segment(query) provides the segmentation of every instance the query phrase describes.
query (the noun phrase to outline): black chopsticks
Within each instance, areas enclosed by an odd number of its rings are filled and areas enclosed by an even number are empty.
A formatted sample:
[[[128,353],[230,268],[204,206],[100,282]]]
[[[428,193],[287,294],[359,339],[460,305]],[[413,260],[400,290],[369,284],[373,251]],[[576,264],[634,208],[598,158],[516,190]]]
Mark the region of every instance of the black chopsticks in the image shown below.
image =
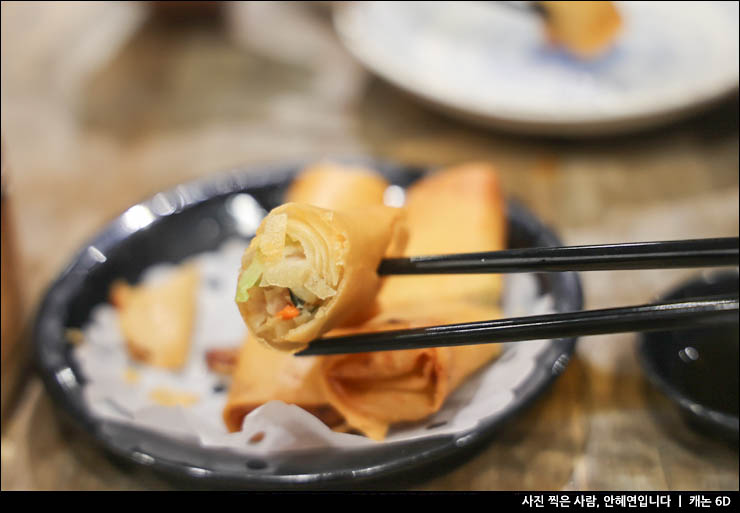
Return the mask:
[[[299,356],[323,355],[467,345],[490,343],[498,343],[639,331],[655,331],[693,327],[700,325],[737,322],[740,305],[737,295],[680,300],[655,304],[531,316],[403,330],[389,331],[321,339],[311,342],[307,349],[295,354]]]
[[[611,244],[602,245],[516,249],[492,252],[384,259],[378,269],[379,275],[509,273],[612,270],[657,269],[682,268],[738,265],[738,237],[722,238]]]
[[[315,340],[296,356],[341,354],[521,341],[640,331],[644,332],[688,328],[709,324],[738,322],[739,307],[738,294],[677,300],[660,303],[595,310],[559,313],[412,329],[369,333]],[[738,237],[562,247],[531,248],[479,253],[387,259],[382,261],[377,272],[382,275],[507,273],[682,268],[738,265],[739,246]]]

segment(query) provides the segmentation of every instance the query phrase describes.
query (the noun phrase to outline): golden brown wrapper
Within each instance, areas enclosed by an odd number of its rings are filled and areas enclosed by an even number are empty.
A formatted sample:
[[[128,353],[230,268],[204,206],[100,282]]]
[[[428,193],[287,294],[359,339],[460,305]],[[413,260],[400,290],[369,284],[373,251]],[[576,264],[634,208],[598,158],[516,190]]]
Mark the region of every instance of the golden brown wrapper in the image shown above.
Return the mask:
[[[180,369],[185,362],[189,353],[192,332],[195,315],[197,289],[199,281],[199,274],[195,265],[186,265],[176,269],[172,274],[159,283],[138,285],[133,287],[123,282],[115,282],[111,288],[111,301],[117,308],[119,315],[119,323],[131,357],[144,363],[172,370]]]
[[[348,166],[327,162],[322,162],[309,167],[302,171],[293,182],[286,194],[285,202],[307,203],[316,206],[334,210],[352,209],[383,204],[384,194],[389,184],[384,178],[374,171],[358,166]]]
[[[393,351],[324,357],[322,385],[331,405],[345,417],[349,426],[376,440],[384,439],[390,425],[400,422],[421,420],[438,411],[451,392],[468,377],[500,353],[500,346],[491,344],[447,348]],[[499,250],[505,247],[506,234],[504,205],[495,171],[490,165],[473,163],[448,169],[421,181],[411,188],[408,195],[407,210],[410,238],[407,251],[408,255],[422,255]],[[379,296],[381,314],[366,325],[352,330],[334,331],[328,335],[488,320],[500,317],[498,302],[502,284],[499,275],[432,275],[426,276],[400,276],[388,278]]]
[[[296,352],[306,347],[307,343],[333,328],[368,318],[373,311],[376,296],[382,282],[376,271],[383,256],[400,256],[407,238],[402,209],[380,206],[334,211],[302,203],[287,203],[271,211],[260,226],[243,258],[242,273],[246,272],[256,257],[264,268],[260,281],[250,288],[248,300],[237,303],[241,313],[253,336],[259,341],[275,349]],[[264,291],[270,288],[287,288],[298,295],[318,297],[319,306],[313,311],[290,319],[284,319],[270,311],[270,299]],[[286,253],[286,241],[294,241],[292,251],[300,251],[301,257]]]
[[[227,403],[223,412],[224,421],[229,431],[238,431],[241,427],[244,417],[254,409],[271,400],[277,400],[296,405],[312,413],[332,428],[337,429],[343,422],[343,417],[328,403],[321,386],[320,369],[321,357],[295,357],[291,353],[273,350],[253,340],[246,340],[240,349],[236,368],[233,373]],[[369,170],[352,167],[348,168],[333,164],[322,163],[310,167],[303,171],[291,186],[286,195],[289,201],[308,204],[331,209],[353,208],[382,205],[384,192],[388,184],[383,178]]]
[[[488,163],[470,163],[448,168],[425,178],[412,185],[408,191],[405,208],[409,237],[405,253],[410,256],[450,254],[500,250],[506,248],[506,228],[505,205],[495,168]],[[463,299],[469,303],[485,306],[498,304],[502,286],[502,276],[497,274],[397,276],[388,278],[378,299],[383,312],[401,308],[405,311],[417,309],[423,312],[441,305],[443,312],[448,303],[456,303]]]
[[[539,3],[545,11],[545,28],[548,36],[553,44],[561,45],[576,56],[586,59],[595,57],[604,52],[612,45],[622,26],[621,18],[613,2],[607,1],[543,1]]]
[[[349,427],[377,440],[384,438],[390,425],[400,422],[421,420],[438,410],[452,391],[469,376],[499,354],[499,346],[490,344],[449,348],[397,351],[325,357],[295,357],[288,353],[274,351],[252,341],[242,347],[223,417],[230,430],[238,430],[246,414],[264,402],[275,399],[303,407],[331,426],[337,426],[343,417]],[[470,164],[446,170],[422,180],[409,190],[407,214],[411,228],[407,254],[413,255],[502,249],[505,245],[504,205],[494,169],[486,164]],[[328,336],[344,334],[416,327],[499,318],[497,306],[502,280],[492,275],[429,276],[388,278],[378,297],[383,307],[374,318],[359,326],[340,328],[329,332]],[[349,191],[349,195],[362,197],[362,191]],[[280,375],[293,376],[290,381],[280,380]],[[311,197],[301,197],[302,201],[311,203]],[[362,178],[354,183],[362,189]]]
[[[291,354],[273,350],[248,337],[241,348],[237,365],[233,375],[226,406],[223,411],[223,418],[229,432],[240,430],[244,417],[250,412],[268,401],[277,400],[296,405],[314,414],[331,427],[341,423],[342,419],[328,404],[320,385],[319,373],[320,373],[319,359],[315,357],[296,357]]]

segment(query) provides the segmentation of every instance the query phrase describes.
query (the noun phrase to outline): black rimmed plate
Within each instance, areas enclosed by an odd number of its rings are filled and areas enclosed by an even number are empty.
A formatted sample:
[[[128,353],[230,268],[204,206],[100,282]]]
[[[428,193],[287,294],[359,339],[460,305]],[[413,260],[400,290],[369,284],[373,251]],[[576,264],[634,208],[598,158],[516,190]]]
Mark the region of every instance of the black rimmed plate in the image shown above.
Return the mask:
[[[641,335],[637,346],[639,359],[650,381],[676,403],[689,424],[708,434],[721,437],[731,442],[738,443],[738,324],[730,324],[675,331],[645,333]],[[738,271],[705,273],[676,287],[663,298],[667,300],[735,293],[738,292]]]
[[[507,406],[479,422],[476,428],[463,434],[443,435],[408,442],[380,443],[370,448],[342,451],[329,449],[297,451],[266,459],[186,443],[155,432],[93,417],[83,398],[84,377],[75,361],[73,348],[64,337],[66,328],[84,326],[94,306],[107,301],[109,287],[116,278],[136,281],[147,268],[157,263],[177,263],[192,255],[217,249],[225,240],[246,235],[254,228],[240,216],[235,198],[251,197],[266,211],[280,204],[284,192],[303,164],[294,164],[233,171],[172,188],[132,207],[110,223],[76,254],[67,268],[50,287],[38,310],[33,338],[36,362],[49,393],[68,419],[82,428],[109,453],[189,483],[207,487],[293,489],[356,487],[398,476],[412,469],[452,464],[489,438],[500,425],[530,403],[563,371],[574,349],[574,338],[553,340],[537,356],[533,370],[514,391],[513,399]],[[555,234],[521,204],[508,203],[509,248],[562,245]],[[555,311],[581,310],[583,302],[579,278],[574,272],[537,275],[539,293],[552,295]],[[355,160],[380,171],[392,184],[403,187],[418,179],[426,170]]]

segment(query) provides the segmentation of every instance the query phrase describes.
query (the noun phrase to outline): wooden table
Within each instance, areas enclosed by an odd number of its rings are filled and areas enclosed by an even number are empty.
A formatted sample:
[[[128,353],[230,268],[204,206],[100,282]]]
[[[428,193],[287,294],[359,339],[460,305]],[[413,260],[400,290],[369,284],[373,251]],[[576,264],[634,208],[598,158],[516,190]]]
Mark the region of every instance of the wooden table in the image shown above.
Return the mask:
[[[735,97],[699,117],[656,131],[612,139],[569,141],[515,137],[472,127],[432,112],[363,71],[337,43],[324,7],[275,3],[232,6],[231,22],[173,27],[147,18],[140,4],[58,6],[45,4],[2,3],[2,130],[11,171],[10,193],[22,258],[17,270],[23,291],[23,305],[27,322],[45,287],[87,238],[126,207],[166,187],[236,165],[340,155],[368,155],[411,164],[447,165],[478,158],[497,164],[508,194],[517,197],[557,230],[568,244],[738,235],[738,103]],[[681,420],[671,403],[648,385],[634,356],[634,334],[582,338],[573,361],[551,389],[471,459],[413,482],[383,486],[419,490],[623,490],[738,489],[738,451],[690,430]],[[121,467],[58,421],[38,377],[29,372],[14,406],[2,421],[2,489],[169,489],[173,484],[137,468]],[[643,303],[696,271],[672,271],[583,273],[587,308]]]

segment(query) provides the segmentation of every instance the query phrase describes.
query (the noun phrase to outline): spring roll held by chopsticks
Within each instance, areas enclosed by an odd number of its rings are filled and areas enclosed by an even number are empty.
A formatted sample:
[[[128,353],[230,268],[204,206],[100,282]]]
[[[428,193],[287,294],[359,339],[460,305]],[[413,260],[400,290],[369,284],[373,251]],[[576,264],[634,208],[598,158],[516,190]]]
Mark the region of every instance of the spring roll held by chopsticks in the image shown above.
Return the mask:
[[[499,354],[500,346],[493,344],[354,354],[324,357],[322,364],[322,386],[330,404],[345,417],[349,426],[376,440],[384,439],[390,425],[400,422],[421,420],[438,411],[450,393],[469,376]],[[505,223],[504,206],[495,171],[487,164],[469,164],[443,171],[420,181],[409,190],[406,208],[410,235],[407,255],[424,255],[499,250],[505,247]],[[329,333],[335,335],[486,320],[500,317],[498,303],[502,282],[498,275],[390,276],[379,295],[380,314],[363,326]]]
[[[296,357],[289,353],[276,351],[249,340],[242,347],[223,416],[228,428],[233,431],[240,428],[245,415],[268,400],[279,400],[301,406],[337,430],[337,425],[360,432],[375,440],[383,440],[391,424],[421,420],[438,411],[451,392],[473,373],[500,353],[495,344],[319,357]],[[408,191],[407,216],[411,225],[408,255],[494,250],[505,246],[505,223],[502,199],[494,169],[484,164],[472,164],[446,170],[421,180]],[[501,281],[494,275],[466,276],[401,276],[388,278],[378,296],[381,308],[373,318],[363,324],[332,330],[328,336],[492,319],[500,316],[497,307]],[[345,191],[359,201],[381,201],[381,195],[373,192],[365,196],[364,173],[349,173],[338,180],[332,175],[339,170],[321,168],[326,189],[346,178]],[[309,203],[321,194],[292,196],[288,197]],[[302,176],[313,182],[317,170]]]
[[[371,316],[381,281],[376,269],[384,256],[400,255],[405,245],[406,234],[402,210],[381,205],[352,210],[334,211],[300,203],[287,203],[275,209],[264,219],[243,258],[236,299],[240,311],[253,336],[259,341],[275,349],[295,352],[305,347],[307,343],[333,328]]]
[[[328,402],[321,385],[322,359],[318,357],[295,357],[290,352],[277,351],[258,342],[250,336],[241,347],[229,390],[229,396],[223,412],[223,419],[229,431],[238,431],[241,427],[245,416],[254,409],[271,400],[277,400],[296,405],[310,412],[334,429],[339,429],[344,419]],[[371,171],[360,168],[345,168],[337,165],[324,163],[307,168],[293,183],[286,196],[292,202],[304,203],[331,209],[336,209],[375,206],[380,207],[383,203],[383,193],[389,184],[383,178]]]

